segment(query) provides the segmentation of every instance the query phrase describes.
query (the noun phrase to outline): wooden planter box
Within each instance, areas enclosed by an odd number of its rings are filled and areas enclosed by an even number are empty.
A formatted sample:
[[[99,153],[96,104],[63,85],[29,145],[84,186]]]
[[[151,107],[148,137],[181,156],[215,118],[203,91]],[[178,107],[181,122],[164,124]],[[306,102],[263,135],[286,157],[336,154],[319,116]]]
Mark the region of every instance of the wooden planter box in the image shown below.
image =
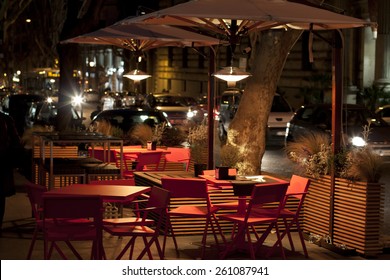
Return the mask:
[[[333,220],[333,245],[338,246],[346,245],[346,247],[366,256],[373,256],[377,255],[383,251],[383,244],[380,243],[381,235],[381,226],[383,225],[384,205],[384,187],[381,183],[354,182],[344,179],[336,178],[335,182]],[[331,179],[328,175],[317,179],[311,177],[311,183],[304,207],[304,229],[306,233],[321,236],[331,236],[330,229]]]

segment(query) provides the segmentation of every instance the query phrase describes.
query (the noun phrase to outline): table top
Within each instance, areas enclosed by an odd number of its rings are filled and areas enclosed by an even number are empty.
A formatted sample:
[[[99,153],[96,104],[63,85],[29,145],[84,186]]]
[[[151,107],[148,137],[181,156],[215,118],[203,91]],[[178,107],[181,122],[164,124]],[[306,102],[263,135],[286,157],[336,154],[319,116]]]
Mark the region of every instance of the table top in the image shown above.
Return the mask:
[[[194,176],[194,172],[180,171],[150,171],[144,172],[146,171],[142,171],[138,172],[134,172],[135,180],[138,181],[137,179],[139,179],[146,183],[146,182],[151,185],[161,186],[161,179],[162,177],[181,178],[195,178]]]
[[[129,201],[133,200],[137,197],[142,194],[150,191],[152,189],[148,186],[133,186],[113,185],[91,184],[75,184],[65,187],[52,189],[47,192],[49,194],[79,195],[97,195],[102,196],[103,200],[118,200]]]
[[[161,152],[164,154],[169,154],[172,152],[165,149],[158,148],[155,150],[149,150],[145,148],[135,148],[123,147],[123,153],[126,154],[131,154],[135,155],[143,153],[150,153],[157,152]],[[116,148],[111,148],[111,150],[113,150],[117,152],[120,152],[120,149]]]
[[[228,188],[232,188],[233,183],[248,182],[252,182],[257,185],[258,184],[288,184],[289,182],[282,179],[267,175],[243,176],[237,176],[236,180],[217,180],[214,175],[200,175],[199,177],[207,180],[211,184],[215,186],[223,189]],[[193,172],[183,171],[154,171],[150,172],[146,171],[147,172],[134,172],[135,177],[136,181],[138,177],[138,179],[143,182],[147,182],[153,185],[161,186],[161,177],[182,178],[195,178]]]
[[[288,184],[288,182],[282,179],[267,175],[242,176],[237,176],[236,180],[220,180],[216,179],[214,175],[200,175],[199,177],[206,179],[207,181],[217,187],[223,188],[230,187],[235,183],[252,183],[257,185],[258,184]]]

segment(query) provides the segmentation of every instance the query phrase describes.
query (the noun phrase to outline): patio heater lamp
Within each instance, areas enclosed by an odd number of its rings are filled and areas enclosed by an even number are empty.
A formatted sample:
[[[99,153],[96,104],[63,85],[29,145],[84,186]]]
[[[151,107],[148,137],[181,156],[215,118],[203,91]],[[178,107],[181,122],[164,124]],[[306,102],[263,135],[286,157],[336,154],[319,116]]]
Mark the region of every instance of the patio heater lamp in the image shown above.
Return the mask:
[[[136,69],[132,70],[122,76],[128,78],[134,81],[135,90],[137,88],[141,80],[147,79],[148,78],[152,76],[138,69],[138,63],[141,62],[142,58],[141,55],[140,57],[139,55],[137,64]]]
[[[236,84],[236,82],[240,81],[250,76],[251,76],[251,74],[236,67],[230,66],[226,67],[225,67],[218,71],[212,74],[214,76],[225,81],[227,81],[228,85],[228,87],[234,87]]]
[[[132,80],[136,83],[147,78],[151,77],[152,76],[140,70],[136,69],[135,69],[127,73],[123,75],[123,76]]]

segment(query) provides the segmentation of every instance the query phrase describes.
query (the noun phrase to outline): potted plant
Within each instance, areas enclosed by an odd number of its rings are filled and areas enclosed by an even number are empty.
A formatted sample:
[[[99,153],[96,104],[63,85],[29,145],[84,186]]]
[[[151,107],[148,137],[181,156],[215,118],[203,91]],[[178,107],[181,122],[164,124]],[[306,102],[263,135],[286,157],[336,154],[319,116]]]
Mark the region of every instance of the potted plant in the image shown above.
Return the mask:
[[[206,123],[202,123],[189,128],[188,136],[188,140],[190,151],[190,158],[194,165],[195,176],[201,175],[207,167],[206,162],[207,155],[208,133],[208,127]]]
[[[237,163],[239,159],[238,147],[234,146],[230,144],[226,144],[221,147],[220,154],[220,161],[221,165],[216,167],[216,178],[219,179],[228,179],[230,178],[229,173],[229,169],[232,168],[237,168]]]

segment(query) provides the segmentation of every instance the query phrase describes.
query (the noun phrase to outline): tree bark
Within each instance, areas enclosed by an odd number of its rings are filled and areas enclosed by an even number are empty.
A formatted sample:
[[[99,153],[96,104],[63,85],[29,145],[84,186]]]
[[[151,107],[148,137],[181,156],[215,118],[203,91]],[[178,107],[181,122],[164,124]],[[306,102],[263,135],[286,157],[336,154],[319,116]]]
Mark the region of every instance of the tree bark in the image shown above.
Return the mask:
[[[260,174],[261,170],[261,161],[265,151],[267,126],[268,117],[272,104],[273,98],[276,92],[277,84],[283,69],[286,60],[290,50],[294,45],[302,33],[302,31],[294,30],[272,30],[264,32],[256,32],[251,34],[251,42],[252,50],[250,63],[252,76],[246,82],[246,86],[235,117],[230,125],[228,135],[228,143],[239,147],[240,160],[238,166],[240,174],[251,175]]]

